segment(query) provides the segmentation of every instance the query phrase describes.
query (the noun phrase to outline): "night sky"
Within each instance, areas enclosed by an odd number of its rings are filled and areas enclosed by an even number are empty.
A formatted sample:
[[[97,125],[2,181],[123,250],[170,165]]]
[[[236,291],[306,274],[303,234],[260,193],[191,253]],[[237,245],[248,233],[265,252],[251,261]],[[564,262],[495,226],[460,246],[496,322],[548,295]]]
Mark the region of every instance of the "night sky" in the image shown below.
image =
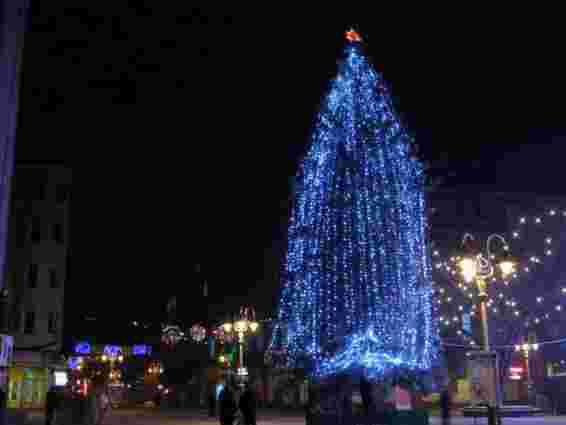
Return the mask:
[[[566,127],[564,111],[566,65],[562,62],[561,38],[548,21],[525,22],[489,15],[455,14],[450,20],[438,14],[412,22],[399,13],[373,12],[371,21],[338,19],[347,13],[305,16],[298,10],[210,10],[187,7],[193,2],[174,2],[168,6],[140,6],[143,2],[113,2],[88,9],[71,2],[35,2],[30,33],[26,39],[18,152],[19,159],[61,160],[76,168],[74,200],[80,205],[73,230],[74,252],[70,299],[80,312],[92,311],[116,317],[156,316],[162,313],[164,300],[171,294],[192,294],[197,288],[193,264],[201,263],[215,301],[256,292],[273,266],[264,266],[266,251],[281,234],[281,202],[288,197],[289,179],[305,146],[317,105],[335,69],[347,24],[355,22],[368,42],[368,53],[389,84],[398,109],[421,149],[421,155],[450,186],[475,184],[488,185],[491,189],[563,194],[565,190],[560,172],[565,155]]]

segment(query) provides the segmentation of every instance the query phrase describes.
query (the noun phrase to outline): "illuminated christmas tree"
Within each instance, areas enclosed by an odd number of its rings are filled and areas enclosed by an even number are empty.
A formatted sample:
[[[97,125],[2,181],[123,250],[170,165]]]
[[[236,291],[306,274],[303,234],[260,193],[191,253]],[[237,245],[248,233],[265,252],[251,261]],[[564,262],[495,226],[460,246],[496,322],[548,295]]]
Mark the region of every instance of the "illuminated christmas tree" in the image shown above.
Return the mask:
[[[400,124],[383,80],[364,55],[360,35],[349,30],[343,59],[317,116],[310,146],[300,166],[288,236],[288,249],[277,323],[272,344],[272,353],[285,353],[288,367],[309,367],[314,376],[323,377],[356,371],[377,378],[401,371],[419,371],[429,369],[437,350],[437,329],[433,319],[432,292],[426,228],[423,167],[415,157],[411,138]]]

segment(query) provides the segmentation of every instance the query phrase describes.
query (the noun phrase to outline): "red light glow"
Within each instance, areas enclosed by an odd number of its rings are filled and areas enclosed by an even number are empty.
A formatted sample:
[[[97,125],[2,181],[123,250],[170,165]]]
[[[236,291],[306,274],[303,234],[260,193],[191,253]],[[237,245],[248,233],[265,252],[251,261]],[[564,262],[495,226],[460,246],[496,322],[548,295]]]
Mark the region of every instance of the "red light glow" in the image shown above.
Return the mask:
[[[348,40],[352,42],[361,42],[362,40],[362,39],[359,33],[352,29],[348,31],[347,31],[345,35],[347,39]]]

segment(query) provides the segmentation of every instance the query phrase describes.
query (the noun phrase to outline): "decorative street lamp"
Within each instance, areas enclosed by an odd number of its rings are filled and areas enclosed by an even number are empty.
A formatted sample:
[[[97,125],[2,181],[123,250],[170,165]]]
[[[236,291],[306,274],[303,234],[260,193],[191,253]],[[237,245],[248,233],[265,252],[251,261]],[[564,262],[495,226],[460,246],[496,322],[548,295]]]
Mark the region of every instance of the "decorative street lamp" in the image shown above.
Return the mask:
[[[515,346],[515,352],[521,352],[525,361],[525,366],[527,378],[528,397],[529,401],[533,401],[533,382],[530,367],[530,352],[532,351],[536,352],[539,348],[539,344],[535,343],[530,343],[526,342]]]
[[[124,360],[124,356],[121,347],[112,345],[106,345],[104,349],[101,359],[104,362],[109,362],[113,366],[114,363],[122,363]]]
[[[461,274],[466,283],[475,283],[478,289],[481,325],[482,325],[482,343],[483,352],[478,353],[480,359],[489,360],[488,367],[492,371],[493,379],[490,378],[495,392],[494,399],[490,400],[488,408],[488,424],[493,425],[497,423],[497,410],[501,402],[501,393],[498,362],[496,353],[491,353],[489,341],[489,332],[487,311],[488,295],[487,287],[489,282],[498,276],[505,279],[511,276],[515,270],[515,265],[509,254],[509,245],[503,236],[496,234],[491,235],[487,238],[485,253],[478,248],[472,235],[466,233],[462,241],[462,245],[465,251],[463,256],[457,258]],[[491,249],[492,244],[497,239],[502,245],[503,251],[499,258],[495,256]]]
[[[458,258],[461,275],[467,283],[475,283],[478,289],[479,300],[480,304],[480,316],[482,327],[482,334],[483,350],[487,352],[490,351],[487,309],[488,294],[487,289],[488,281],[492,278],[498,275],[505,279],[512,275],[515,271],[515,264],[510,257],[508,244],[503,236],[496,234],[490,235],[487,240],[485,253],[473,251],[468,243],[475,240],[472,235],[466,234],[463,239],[462,244],[466,252],[463,256]],[[491,250],[491,243],[497,239],[503,244],[503,254],[498,261]]]
[[[109,378],[111,382],[116,382],[120,380],[122,376],[121,372],[114,367],[117,362],[119,364],[124,362],[124,357],[122,349],[120,346],[110,345],[106,345],[104,348],[103,353],[101,357],[102,362],[109,363]]]
[[[252,308],[242,307],[240,310],[239,318],[234,321],[228,321],[221,326],[226,336],[236,334],[239,348],[239,367],[237,371],[237,374],[242,377],[247,376],[247,370],[244,364],[244,346],[245,338],[247,335],[255,333],[259,329],[259,324],[255,319],[255,312]]]

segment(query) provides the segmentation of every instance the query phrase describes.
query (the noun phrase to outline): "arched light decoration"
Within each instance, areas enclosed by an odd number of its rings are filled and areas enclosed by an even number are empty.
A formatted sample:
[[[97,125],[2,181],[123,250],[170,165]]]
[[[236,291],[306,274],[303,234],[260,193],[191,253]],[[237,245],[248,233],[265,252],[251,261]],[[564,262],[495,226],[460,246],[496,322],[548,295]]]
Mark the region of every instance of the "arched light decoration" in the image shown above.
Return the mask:
[[[180,341],[184,339],[184,334],[179,326],[173,325],[166,325],[162,331],[162,342],[169,346],[173,346],[177,345]]]
[[[106,345],[103,350],[102,361],[119,362],[123,362],[124,358],[123,351],[121,347],[116,345]]]
[[[142,344],[138,344],[140,345],[134,345],[132,349],[132,351],[133,355],[138,356],[143,356],[150,355],[152,351],[151,346]]]
[[[92,350],[91,345],[87,342],[78,342],[75,346],[75,353],[83,355],[86,355],[91,354]]]

